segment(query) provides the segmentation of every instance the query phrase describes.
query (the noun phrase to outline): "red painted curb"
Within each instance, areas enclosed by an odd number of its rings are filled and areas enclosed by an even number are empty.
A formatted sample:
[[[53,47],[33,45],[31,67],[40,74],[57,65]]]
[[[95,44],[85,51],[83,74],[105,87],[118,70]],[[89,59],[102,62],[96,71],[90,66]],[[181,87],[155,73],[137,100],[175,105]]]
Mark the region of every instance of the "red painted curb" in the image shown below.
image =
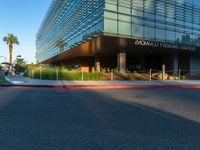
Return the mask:
[[[161,88],[165,89],[170,88],[177,88],[194,89],[200,89],[200,85],[48,85],[50,86],[46,85],[0,85],[0,87],[20,88],[52,88],[69,89],[154,89]]]

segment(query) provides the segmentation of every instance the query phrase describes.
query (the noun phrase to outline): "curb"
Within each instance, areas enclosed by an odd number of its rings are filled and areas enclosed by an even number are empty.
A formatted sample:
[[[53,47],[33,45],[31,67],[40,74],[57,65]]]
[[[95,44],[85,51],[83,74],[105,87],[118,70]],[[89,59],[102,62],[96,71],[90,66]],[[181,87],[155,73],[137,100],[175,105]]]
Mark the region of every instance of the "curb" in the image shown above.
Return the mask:
[[[200,85],[0,85],[0,87],[18,88],[49,88],[66,89],[160,89],[158,88],[165,89],[175,88],[184,89],[200,89]]]

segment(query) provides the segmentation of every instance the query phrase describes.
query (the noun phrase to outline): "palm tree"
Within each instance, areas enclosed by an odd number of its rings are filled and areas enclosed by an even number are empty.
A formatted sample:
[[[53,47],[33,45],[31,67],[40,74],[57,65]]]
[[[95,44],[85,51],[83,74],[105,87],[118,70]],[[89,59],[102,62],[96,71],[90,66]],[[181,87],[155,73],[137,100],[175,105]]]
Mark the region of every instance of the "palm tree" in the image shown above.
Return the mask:
[[[57,46],[60,47],[60,52],[63,52],[64,51],[65,41],[64,40],[60,40],[57,42]]]
[[[6,42],[9,48],[10,62],[11,65],[12,63],[12,58],[13,46],[14,44],[19,45],[19,42],[17,37],[12,34],[9,34],[3,38],[3,41]]]

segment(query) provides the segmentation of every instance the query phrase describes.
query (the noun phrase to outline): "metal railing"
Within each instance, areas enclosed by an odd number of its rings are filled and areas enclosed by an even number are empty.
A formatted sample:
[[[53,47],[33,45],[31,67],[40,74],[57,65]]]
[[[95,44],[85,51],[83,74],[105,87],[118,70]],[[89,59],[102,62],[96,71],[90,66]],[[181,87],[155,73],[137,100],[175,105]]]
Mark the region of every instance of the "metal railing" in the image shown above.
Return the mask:
[[[165,67],[163,67],[162,70],[152,69],[144,70],[130,71],[126,71],[123,73],[118,72],[114,70],[107,71],[105,72],[101,72],[101,76],[95,77],[91,77],[98,72],[90,73],[82,71],[76,72],[76,76],[78,73],[78,76],[76,80],[82,80],[80,81],[89,80],[108,80],[112,81],[117,80],[138,80],[149,81],[158,80],[162,81],[169,80],[200,80],[200,70],[184,70],[180,69],[176,70],[165,70]],[[47,75],[45,73],[44,74],[42,69],[41,69],[36,73],[34,70],[30,71],[29,70],[29,75],[26,76],[33,78],[34,79],[48,79]],[[51,71],[51,78],[49,79],[56,80],[66,80],[62,78],[63,74],[59,71],[61,70],[54,70],[53,73]]]

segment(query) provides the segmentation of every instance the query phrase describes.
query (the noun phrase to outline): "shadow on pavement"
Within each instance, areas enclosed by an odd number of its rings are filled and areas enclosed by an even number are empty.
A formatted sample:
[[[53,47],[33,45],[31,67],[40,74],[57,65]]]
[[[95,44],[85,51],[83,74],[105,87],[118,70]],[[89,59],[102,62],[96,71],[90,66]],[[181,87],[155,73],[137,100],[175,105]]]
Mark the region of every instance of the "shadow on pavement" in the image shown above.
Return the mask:
[[[134,94],[135,90],[99,90],[45,89],[12,89],[8,88],[0,93],[0,99],[6,101],[6,105],[0,105],[0,149],[9,150],[17,149],[22,150],[36,149],[49,150],[61,149],[65,150],[174,150],[196,150],[200,149],[200,124],[169,112],[164,111],[148,106],[143,105],[133,101],[129,102],[130,97],[134,99]],[[158,91],[151,90],[153,95],[159,95]],[[139,92],[144,92],[146,90],[138,89]],[[119,95],[124,98],[119,98]]]

